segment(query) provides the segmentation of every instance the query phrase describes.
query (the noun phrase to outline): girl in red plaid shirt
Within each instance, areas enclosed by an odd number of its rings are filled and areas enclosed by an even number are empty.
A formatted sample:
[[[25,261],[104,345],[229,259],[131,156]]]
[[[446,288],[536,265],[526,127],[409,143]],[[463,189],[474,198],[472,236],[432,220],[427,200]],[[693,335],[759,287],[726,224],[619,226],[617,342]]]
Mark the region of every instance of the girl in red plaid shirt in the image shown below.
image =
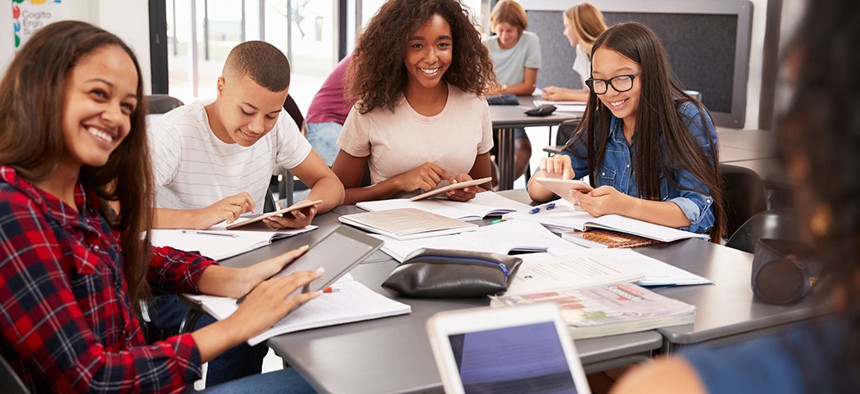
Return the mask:
[[[143,108],[143,83],[138,63],[130,48],[114,35],[84,22],[65,21],[43,27],[19,50],[0,83],[0,301],[0,353],[33,392],[182,392],[201,376],[201,363],[263,331],[302,303],[319,295],[308,293],[286,298],[295,290],[318,278],[321,272],[300,272],[280,279],[265,280],[304,251],[305,247],[244,269],[221,267],[205,257],[168,248],[151,248],[147,229],[151,228],[152,184]],[[151,345],[145,344],[135,307],[150,294],[150,285],[159,290],[238,297],[254,289],[234,315],[192,333],[175,336]],[[287,370],[228,383],[235,385],[215,388],[261,391],[265,388],[286,391],[285,384],[295,383],[295,388],[308,388],[306,382]]]

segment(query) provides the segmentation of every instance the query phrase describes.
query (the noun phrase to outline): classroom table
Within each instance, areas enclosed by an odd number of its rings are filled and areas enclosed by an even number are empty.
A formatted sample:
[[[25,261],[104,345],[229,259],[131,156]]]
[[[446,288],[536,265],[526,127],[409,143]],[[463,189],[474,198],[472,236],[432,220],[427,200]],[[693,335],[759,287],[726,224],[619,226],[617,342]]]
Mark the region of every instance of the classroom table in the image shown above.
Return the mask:
[[[438,300],[400,298],[394,293],[379,286],[398,263],[382,252],[378,252],[351,271],[353,277],[379,293],[408,304],[413,308],[411,314],[296,332],[271,338],[267,343],[286,363],[293,367],[320,392],[344,393],[423,392],[442,392],[441,379],[438,374],[425,329],[426,320],[438,311],[485,306],[489,304],[488,298]],[[636,363],[651,357],[662,345],[662,337],[654,330],[642,332],[574,341],[587,373]],[[227,266],[246,266],[305,244],[313,244],[335,228],[339,215],[363,211],[353,206],[343,206],[330,213],[318,216],[313,222],[321,228],[298,236],[275,242],[269,246],[223,261]]]
[[[556,112],[548,116],[542,117],[527,116],[523,112],[534,107],[534,96],[517,96],[521,105],[490,105],[490,116],[493,128],[498,131],[498,143],[499,183],[499,190],[508,190],[513,188],[514,176],[514,129],[521,127],[546,126],[555,126],[564,121],[581,118],[582,113],[570,112]]]

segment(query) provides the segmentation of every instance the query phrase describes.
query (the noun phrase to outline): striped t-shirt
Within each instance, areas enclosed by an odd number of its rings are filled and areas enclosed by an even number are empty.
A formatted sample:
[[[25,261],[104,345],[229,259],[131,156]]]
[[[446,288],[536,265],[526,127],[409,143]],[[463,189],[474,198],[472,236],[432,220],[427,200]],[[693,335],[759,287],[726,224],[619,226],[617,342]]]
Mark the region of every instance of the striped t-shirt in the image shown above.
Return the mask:
[[[223,198],[247,191],[255,201],[257,213],[262,213],[267,190],[275,166],[291,169],[303,162],[312,149],[310,145],[286,111],[280,113],[273,129],[248,148],[235,143],[229,144],[220,140],[211,129],[204,106],[211,103],[213,99],[205,102],[198,101],[173,110],[153,121],[148,130],[155,182],[158,208],[181,209],[197,209],[209,206]]]

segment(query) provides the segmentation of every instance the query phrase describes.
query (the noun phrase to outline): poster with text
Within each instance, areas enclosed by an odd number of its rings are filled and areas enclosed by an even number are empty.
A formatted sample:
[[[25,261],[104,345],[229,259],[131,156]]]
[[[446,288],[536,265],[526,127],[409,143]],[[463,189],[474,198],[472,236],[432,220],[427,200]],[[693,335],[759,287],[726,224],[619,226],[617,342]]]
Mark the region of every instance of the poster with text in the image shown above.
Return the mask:
[[[16,50],[28,40],[39,28],[56,21],[64,19],[65,14],[62,0],[12,0],[12,7],[14,46]]]

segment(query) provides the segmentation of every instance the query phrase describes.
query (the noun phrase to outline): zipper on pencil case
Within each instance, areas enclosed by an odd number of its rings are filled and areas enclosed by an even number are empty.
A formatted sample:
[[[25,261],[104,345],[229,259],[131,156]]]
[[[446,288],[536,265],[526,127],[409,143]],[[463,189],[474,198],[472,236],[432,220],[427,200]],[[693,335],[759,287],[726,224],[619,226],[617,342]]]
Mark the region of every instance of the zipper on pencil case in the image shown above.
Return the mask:
[[[442,260],[467,261],[487,265],[498,267],[502,271],[505,276],[509,276],[509,270],[504,264],[500,263],[496,263],[474,258],[461,258],[442,256],[423,256],[426,257]]]

